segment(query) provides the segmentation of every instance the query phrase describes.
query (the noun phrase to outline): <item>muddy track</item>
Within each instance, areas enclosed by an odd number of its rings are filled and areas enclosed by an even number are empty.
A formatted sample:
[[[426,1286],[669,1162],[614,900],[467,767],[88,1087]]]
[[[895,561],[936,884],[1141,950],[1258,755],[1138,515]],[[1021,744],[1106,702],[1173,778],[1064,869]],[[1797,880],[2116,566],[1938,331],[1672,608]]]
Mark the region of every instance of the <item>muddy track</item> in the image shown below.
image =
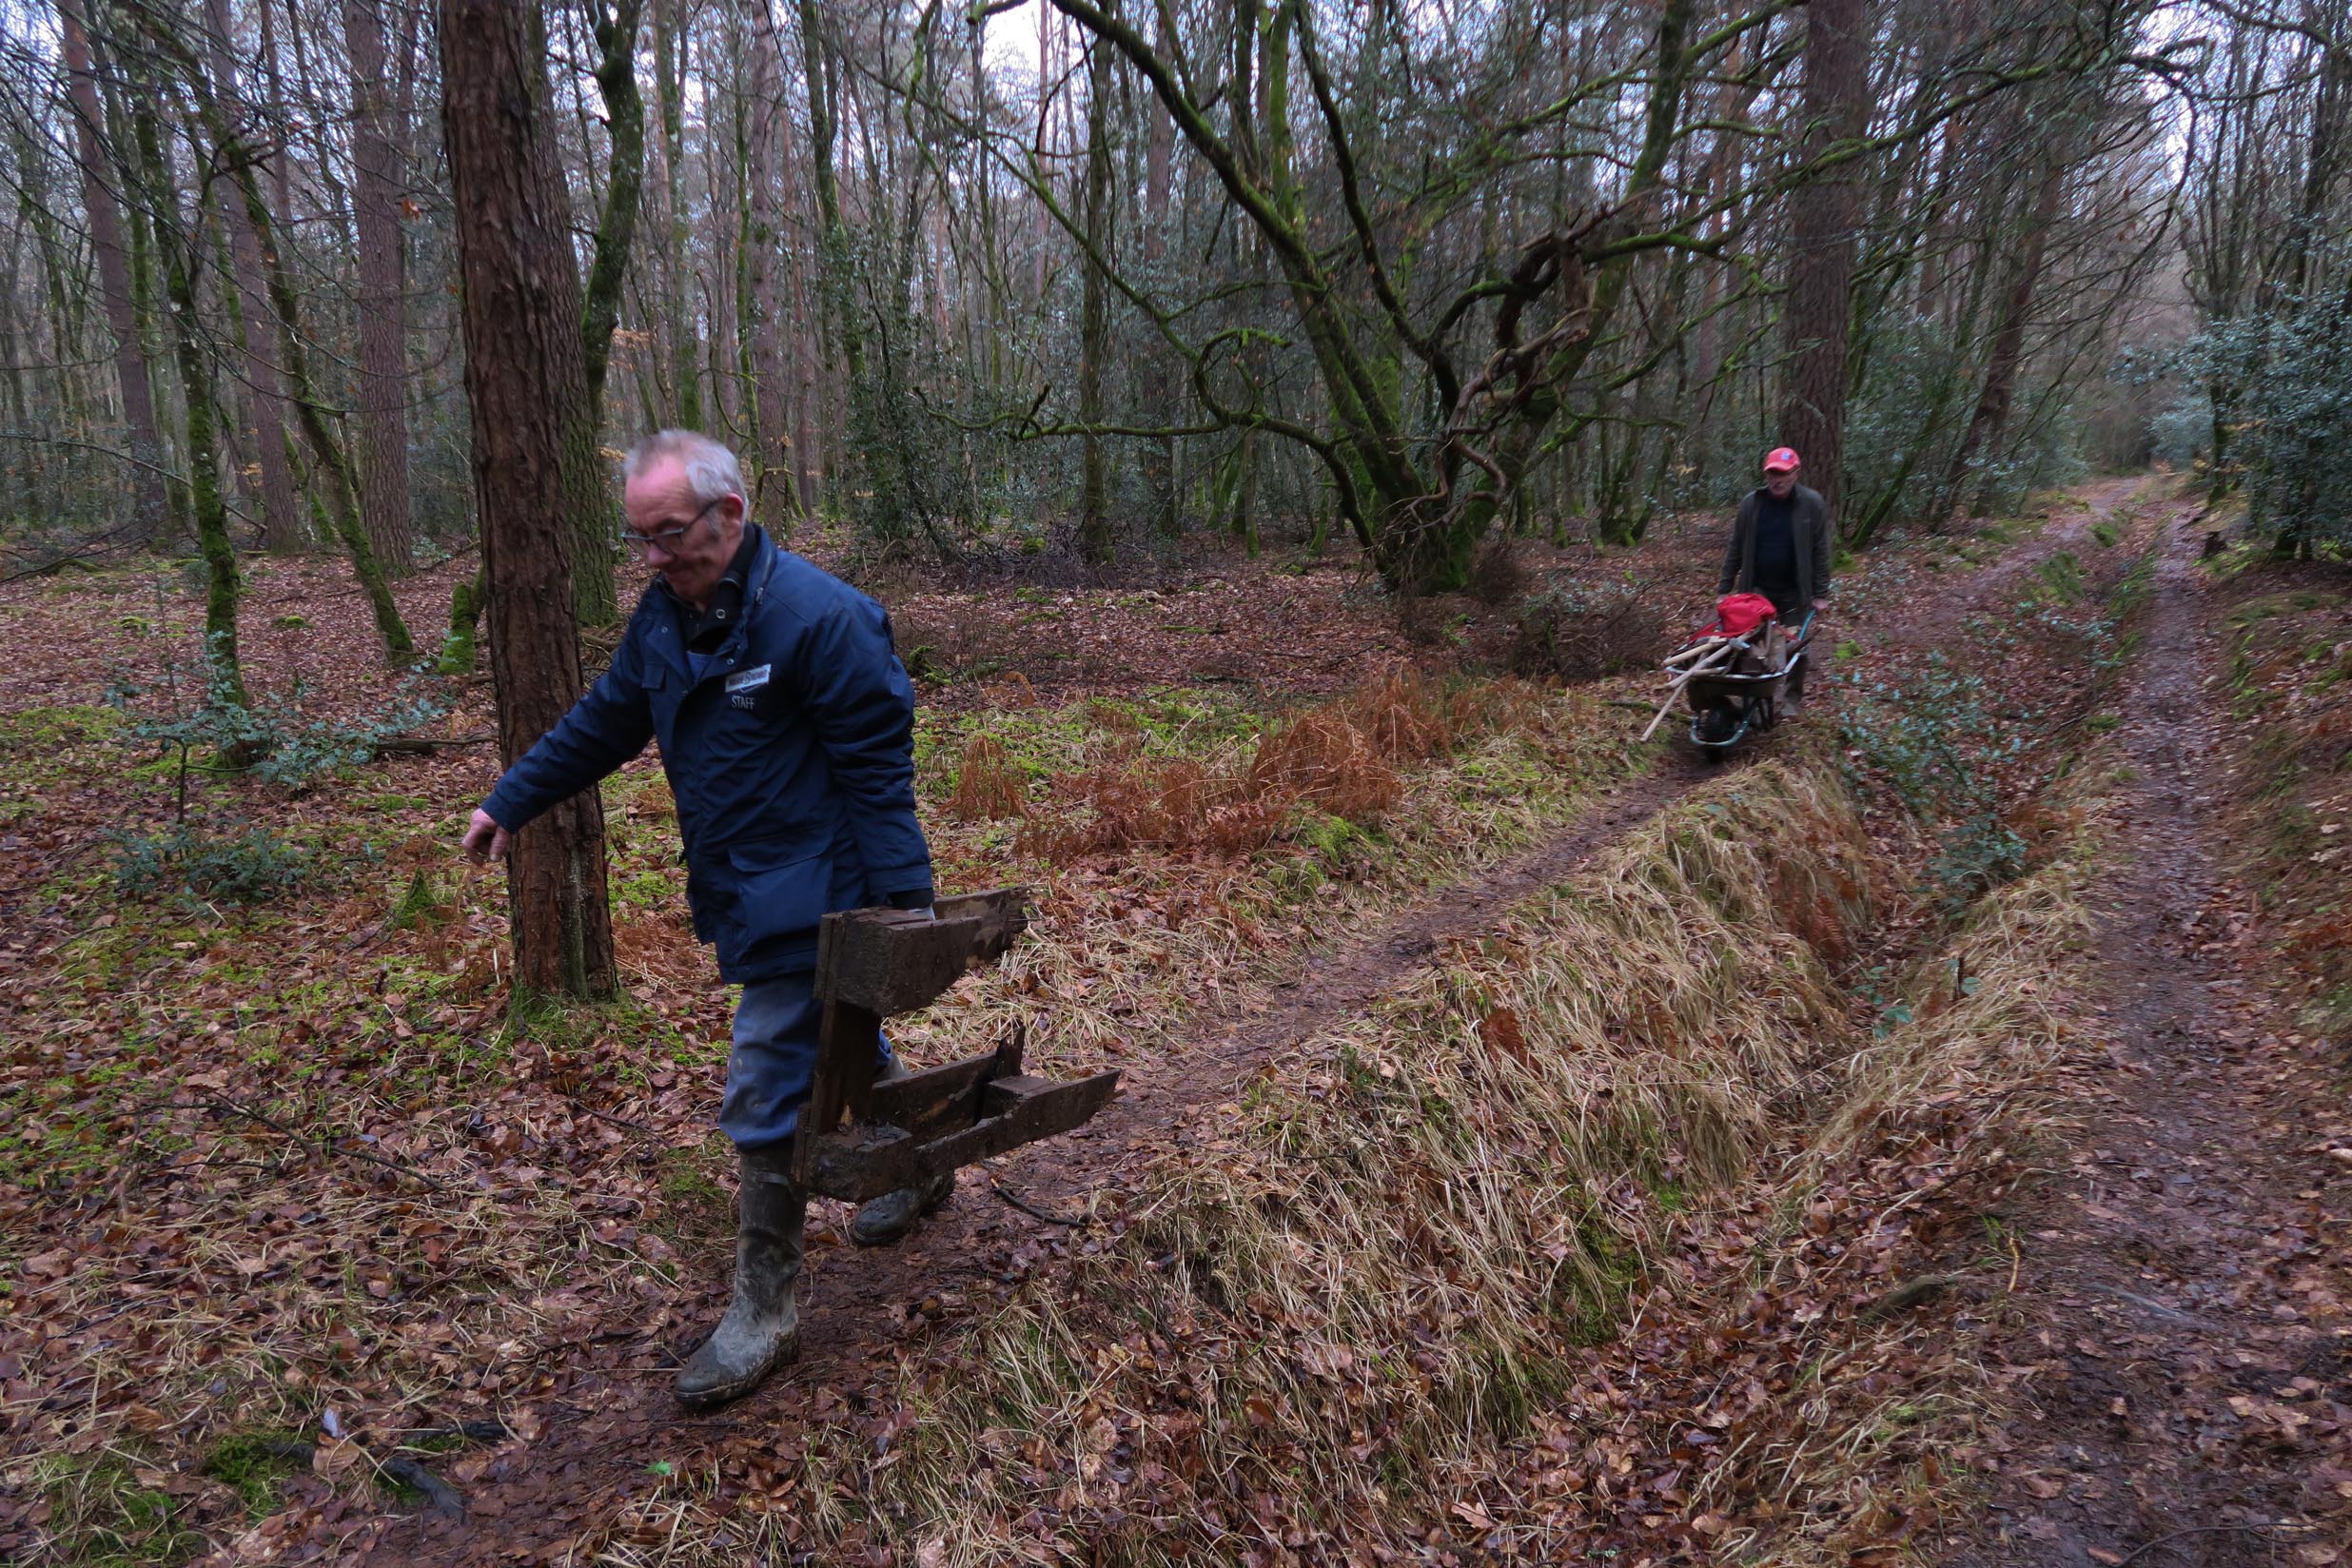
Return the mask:
[[[2298,1554],[2334,1539],[2311,1516],[2342,1502],[2328,1498],[2293,1451],[2293,1419],[2323,1417],[2326,1389],[2342,1399],[2352,1343],[2290,1287],[2332,1222],[2322,1205],[2330,1179],[2310,1132],[2311,1107],[2262,987],[2229,963],[2227,936],[2244,903],[2227,885],[2221,737],[2206,682],[2218,649],[2179,507],[2166,517],[2145,643],[2122,704],[2130,841],[2100,910],[2097,941],[2107,1006],[2105,1047],[2113,1069],[2098,1075],[2067,1178],[2021,1224],[2026,1243],[2015,1316],[1991,1343],[2021,1396],[1981,1527],[1939,1555],[1968,1568],[2136,1563],[2146,1568],[2334,1561]]]
[[[813,1224],[803,1297],[803,1358],[754,1396],[711,1416],[684,1416],[670,1396],[668,1371],[693,1346],[644,1337],[623,1375],[582,1375],[539,1407],[549,1432],[475,1487],[471,1521],[423,1518],[394,1522],[364,1559],[373,1564],[480,1564],[555,1560],[621,1498],[650,1490],[647,1462],[658,1458],[690,1474],[699,1459],[763,1434],[780,1450],[921,1337],[954,1328],[1072,1234],[1036,1212],[1078,1215],[1095,1194],[1127,1191],[1188,1109],[1230,1098],[1313,1031],[1356,1013],[1445,942],[1482,935],[1510,906],[1570,876],[1692,788],[1779,749],[1770,735],[1721,765],[1699,761],[1670,740],[1656,768],[1604,796],[1553,836],[1467,881],[1424,892],[1389,919],[1304,962],[1293,977],[1186,1021],[1136,1058],[1112,1107],[1079,1132],[964,1173],[957,1198],[902,1245],[867,1253],[840,1244],[836,1227]],[[2133,481],[2110,481],[2078,513],[1994,564],[1950,599],[1950,617],[2001,604],[2017,576],[2077,538],[2128,498]],[[726,1259],[689,1259],[701,1297],[677,1307],[696,1334],[724,1308]],[[1911,627],[1905,637],[1934,637],[1935,629]]]

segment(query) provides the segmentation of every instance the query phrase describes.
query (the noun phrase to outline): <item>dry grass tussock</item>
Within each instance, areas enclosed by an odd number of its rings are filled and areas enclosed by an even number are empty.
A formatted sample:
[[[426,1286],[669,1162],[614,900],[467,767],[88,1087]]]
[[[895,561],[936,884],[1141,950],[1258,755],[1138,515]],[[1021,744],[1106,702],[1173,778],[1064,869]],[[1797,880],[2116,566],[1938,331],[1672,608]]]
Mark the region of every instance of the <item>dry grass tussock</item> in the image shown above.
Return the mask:
[[[1528,902],[1488,940],[1448,951],[1359,1021],[1311,1039],[1245,1094],[1183,1128],[1106,1246],[1033,1284],[1000,1317],[903,1374],[911,1428],[882,1461],[849,1431],[816,1441],[782,1512],[756,1515],[701,1488],[648,1562],[702,1563],[716,1538],[733,1551],[887,1540],[924,1564],[1361,1560],[1365,1549],[1565,1561],[1602,1544],[1827,1568],[1872,1558],[1965,1495],[1987,1382],[1947,1316],[1884,1306],[1891,1287],[1924,1269],[1973,1265],[1997,1293],[2010,1259],[1989,1256],[1976,1218],[2024,1179],[2035,1136],[2061,1113],[2088,924],[2082,897],[2107,837],[2102,802],[2079,790],[2068,814],[2079,831],[2052,861],[1984,900],[1946,950],[1917,964],[1883,1034],[1851,1009],[1833,970],[1890,899],[1850,807],[1826,774],[1764,766],[1701,790],[1575,882]]]
[[[1436,760],[1473,739],[1543,722],[1548,701],[1534,688],[1515,681],[1445,682],[1400,666],[1337,699],[1276,722],[1250,746],[1207,758],[1133,755],[1057,781],[1055,811],[1033,821],[1024,850],[1058,864],[1145,850],[1231,858],[1263,851],[1293,825],[1302,807],[1358,825],[1377,824],[1395,809],[1407,791],[1399,771]],[[974,796],[990,788],[991,760],[978,759],[983,770]]]
[[[1588,691],[1545,690],[1513,681],[1446,688],[1407,676],[1278,722],[1259,737],[1183,759],[1147,755],[1139,736],[1092,720],[1078,762],[1031,793],[1018,833],[1024,865],[984,846],[1006,826],[950,821],[932,842],[946,886],[980,877],[1029,881],[1039,893],[1029,939],[930,1011],[893,1022],[893,1035],[922,1063],[959,1053],[1019,1017],[1043,1070],[1088,1071],[1123,1064],[1165,1030],[1364,922],[1393,914],[1398,898],[1471,874],[1512,854],[1574,814],[1582,799],[1647,764],[1629,726]],[[1127,847],[1061,861],[1038,853],[1057,819],[1069,841],[1092,833],[1101,813],[1069,799],[1082,779],[1102,780]],[[1395,777],[1397,793],[1377,821],[1359,823],[1322,804],[1376,765]],[[1202,838],[1218,822],[1256,849],[1227,856]],[[1350,766],[1309,766],[1307,734],[1321,734]],[[1261,765],[1281,782],[1253,800],[1249,777]],[[1429,755],[1441,734],[1454,749]]]
[[[1830,970],[1781,911],[1831,910],[1843,929],[1869,915],[1865,841],[1832,784],[1767,766],[1715,787],[1637,833],[1594,872],[1526,906],[1492,937],[1419,971],[1364,1018],[1312,1039],[1233,1105],[1212,1107],[1179,1136],[1113,1245],[1021,1300],[913,1396],[922,1420],[888,1469],[811,1477],[812,1490],[867,1494],[872,1514],[907,1520],[929,1563],[991,1563],[1024,1552],[1103,1561],[1217,1560],[1236,1533],[1366,1529],[1376,1535],[1422,1507],[1562,1385],[1580,1348],[1607,1336],[1664,1236],[1656,1192],[1713,1189],[1736,1179],[1774,1134],[1774,1107],[1801,1090],[1808,1057],[1847,1029]]]
[[[2040,868],[1981,899],[1944,946],[1913,966],[1890,1014],[1903,1018],[1839,1065],[1818,1118],[1777,1172],[1786,1242],[1763,1254],[1756,1293],[1826,1296],[1836,1304],[1792,1351],[1816,1371],[1791,1391],[1778,1420],[1732,1428],[1715,1464],[1691,1489],[1690,1510],[1732,1521],[1715,1544],[1726,1558],[1803,1568],[1843,1568],[1967,1502],[1971,1473],[1998,1462],[1976,1443],[1995,1397],[1970,1330],[1899,1302],[1901,1278],[1945,1269],[1973,1280],[1979,1297],[2006,1291],[2017,1260],[2004,1232],[1978,1220],[2000,1210],[2071,1116],[2070,1075],[2103,1069],[2105,1056],[2086,1057],[2092,917],[2085,896],[2119,837],[2094,782],[2113,768],[2103,748],[2088,755],[2059,815],[2073,829]],[[1724,1312],[1715,1328],[1735,1332],[1746,1304]]]
[[[1015,764],[1001,740],[982,733],[968,739],[959,757],[955,788],[947,807],[950,815],[958,822],[990,821],[1025,816],[1027,809],[1026,774]]]

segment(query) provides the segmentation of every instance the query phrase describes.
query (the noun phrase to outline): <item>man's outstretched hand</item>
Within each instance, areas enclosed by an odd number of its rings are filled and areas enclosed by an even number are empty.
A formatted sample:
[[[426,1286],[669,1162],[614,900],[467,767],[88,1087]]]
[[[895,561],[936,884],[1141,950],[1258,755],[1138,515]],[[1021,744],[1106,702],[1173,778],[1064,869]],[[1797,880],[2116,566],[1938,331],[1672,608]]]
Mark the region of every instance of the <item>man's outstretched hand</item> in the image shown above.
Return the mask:
[[[461,841],[461,849],[478,864],[490,857],[504,857],[511,844],[512,835],[485,812],[478,808],[473,812],[469,826]]]

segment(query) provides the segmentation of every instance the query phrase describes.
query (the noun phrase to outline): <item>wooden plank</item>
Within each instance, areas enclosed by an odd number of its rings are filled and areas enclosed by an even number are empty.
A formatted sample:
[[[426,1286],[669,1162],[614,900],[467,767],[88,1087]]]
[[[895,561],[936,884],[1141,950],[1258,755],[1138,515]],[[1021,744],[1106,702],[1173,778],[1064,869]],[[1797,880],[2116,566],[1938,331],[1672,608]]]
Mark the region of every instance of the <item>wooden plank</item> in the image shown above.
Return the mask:
[[[816,992],[827,1001],[853,1004],[883,1019],[928,1005],[971,968],[1000,955],[1026,929],[1026,890],[1015,888],[946,899],[935,907],[936,919],[915,912],[874,908],[826,914],[820,925]]]
[[[956,1168],[1046,1137],[1068,1131],[1094,1116],[1115,1094],[1120,1074],[1114,1071],[1066,1084],[1016,1075],[988,1083],[984,1092],[990,1114],[962,1131],[926,1140],[896,1127],[877,1127],[823,1135],[803,1146],[813,1153],[808,1184],[813,1191],[850,1202],[863,1202],[899,1188],[932,1180]]]
[[[863,1118],[870,1107],[877,1065],[880,1020],[872,1012],[853,1006],[828,1001],[822,1009],[817,1053],[809,1099],[800,1111],[794,1153],[794,1179],[806,1184],[811,1172],[816,1138],[838,1127],[845,1111]]]
[[[933,909],[938,917],[946,920],[976,916],[982,920],[981,942],[984,959],[996,957],[1028,931],[1028,889],[1024,886],[1013,886],[939,899]]]
[[[874,1084],[862,1122],[894,1127],[917,1137],[935,1137],[970,1127],[983,1116],[983,1090],[992,1081],[1020,1074],[1022,1047],[1017,1033],[996,1050],[929,1068],[891,1082]]]

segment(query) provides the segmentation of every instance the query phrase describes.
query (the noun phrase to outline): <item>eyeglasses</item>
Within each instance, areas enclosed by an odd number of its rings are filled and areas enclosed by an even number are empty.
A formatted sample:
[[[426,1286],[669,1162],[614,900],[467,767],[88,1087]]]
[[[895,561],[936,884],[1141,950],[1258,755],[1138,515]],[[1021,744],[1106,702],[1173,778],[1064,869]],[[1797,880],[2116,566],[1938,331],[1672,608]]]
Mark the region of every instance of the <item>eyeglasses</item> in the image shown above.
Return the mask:
[[[666,554],[676,554],[679,541],[715,506],[727,498],[723,497],[707,503],[683,525],[649,533],[639,532],[624,524],[618,533],[619,542],[624,546],[646,556],[657,545]]]

